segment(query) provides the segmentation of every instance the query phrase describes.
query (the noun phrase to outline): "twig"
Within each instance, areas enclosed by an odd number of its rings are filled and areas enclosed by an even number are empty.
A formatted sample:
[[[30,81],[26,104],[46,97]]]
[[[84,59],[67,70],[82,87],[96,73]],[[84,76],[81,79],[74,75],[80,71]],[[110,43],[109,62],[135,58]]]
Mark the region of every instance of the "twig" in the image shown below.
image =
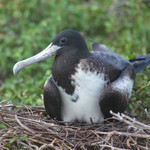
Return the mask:
[[[33,150],[31,147],[23,142],[22,143],[19,139],[15,140],[18,141],[16,142],[24,146],[30,150]]]
[[[108,145],[100,145],[100,147],[107,148],[105,147],[110,148],[113,150],[129,150],[127,149],[123,149],[115,147]]]
[[[148,123],[144,123],[144,121],[132,118],[127,115],[113,114],[114,119],[120,121],[111,121],[111,122],[107,119],[104,124],[89,125],[73,122],[69,124],[65,125],[65,123],[61,121],[51,120],[45,116],[38,116],[41,112],[45,112],[43,107],[21,106],[20,108],[15,105],[13,106],[17,109],[16,113],[13,109],[6,109],[12,106],[8,105],[4,105],[3,107],[0,103],[1,108],[0,111],[0,116],[2,116],[2,119],[0,119],[0,123],[8,125],[1,129],[0,134],[0,146],[6,147],[6,143],[9,143],[10,139],[14,139],[19,140],[18,144],[19,143],[28,149],[37,149],[35,150],[50,148],[55,150],[60,149],[93,149],[100,148],[104,150],[107,149],[112,149],[123,150],[135,148],[144,150],[150,147],[149,140],[150,142],[150,132]],[[132,125],[136,130],[130,130],[128,125]],[[17,145],[14,144],[18,141],[11,143],[14,146],[12,147],[17,149]],[[21,138],[23,134],[28,136],[24,138]],[[44,115],[44,113],[41,114]]]
[[[35,134],[35,132],[31,129],[30,129],[26,126],[18,119],[17,115],[15,115],[15,118],[20,125],[22,127],[27,130],[33,134]]]
[[[116,117],[112,117],[118,120],[122,121],[128,124],[133,126],[134,127],[141,129],[146,129],[150,130],[150,126],[147,125],[140,122],[136,120],[135,121],[135,117],[134,119],[124,114],[117,113],[119,114],[113,113],[111,110],[110,113],[114,116]]]
[[[103,132],[97,131],[96,133],[98,134],[107,135],[111,137],[111,136],[115,135],[126,136],[131,137],[144,138],[150,139],[150,135],[144,134],[146,135],[142,134],[134,134],[136,133],[132,134],[134,133],[120,132],[116,131],[108,132]]]
[[[42,145],[39,149],[40,150],[42,150],[46,148],[51,148],[55,150],[60,150],[58,149],[52,144],[46,144]]]

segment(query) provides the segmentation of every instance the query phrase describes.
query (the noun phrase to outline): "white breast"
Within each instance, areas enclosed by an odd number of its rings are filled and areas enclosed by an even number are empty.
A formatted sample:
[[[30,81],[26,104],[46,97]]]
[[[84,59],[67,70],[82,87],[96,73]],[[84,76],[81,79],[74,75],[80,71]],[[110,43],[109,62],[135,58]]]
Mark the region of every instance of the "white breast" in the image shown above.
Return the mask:
[[[119,80],[117,81],[112,84],[112,88],[113,88],[123,93],[124,93],[128,94],[128,98],[130,98],[132,90],[134,83],[133,79],[132,81],[131,78],[128,76],[124,76]]]
[[[106,83],[106,82],[104,79],[104,74],[99,74],[88,71],[86,72],[78,68],[76,74],[71,77],[73,79],[71,84],[75,86],[75,90],[73,94],[74,95],[70,95],[66,93],[65,94],[65,90],[58,86],[59,91],[61,96],[62,103],[61,108],[61,114],[62,120],[69,122],[75,120],[83,121],[89,123],[91,122],[91,120],[95,123],[97,123],[103,120],[104,118],[99,105],[99,99],[102,91]]]

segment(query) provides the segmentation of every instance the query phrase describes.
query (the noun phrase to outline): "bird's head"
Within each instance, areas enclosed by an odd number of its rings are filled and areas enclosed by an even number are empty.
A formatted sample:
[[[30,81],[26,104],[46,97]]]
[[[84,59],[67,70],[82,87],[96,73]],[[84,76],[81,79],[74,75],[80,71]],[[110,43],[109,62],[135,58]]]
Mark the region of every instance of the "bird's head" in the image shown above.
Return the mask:
[[[13,70],[14,75],[17,75],[18,72],[25,67],[35,63],[39,62],[48,58],[52,56],[54,56],[58,57],[62,55],[62,54],[66,54],[79,55],[87,55],[88,53],[88,51],[87,46],[85,41],[79,32],[76,31],[71,29],[67,29],[59,33],[47,47],[42,51],[36,55],[32,57],[26,59],[18,62],[14,65]]]

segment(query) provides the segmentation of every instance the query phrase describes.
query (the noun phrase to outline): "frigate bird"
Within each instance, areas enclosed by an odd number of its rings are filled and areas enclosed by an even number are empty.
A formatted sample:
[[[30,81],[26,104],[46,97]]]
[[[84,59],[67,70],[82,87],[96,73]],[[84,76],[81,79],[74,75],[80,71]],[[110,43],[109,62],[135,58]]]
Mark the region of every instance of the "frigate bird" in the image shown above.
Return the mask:
[[[80,33],[72,29],[68,29],[61,32],[56,36],[48,47],[38,54],[32,57],[18,62],[14,65],[13,71],[15,75],[23,68],[34,63],[41,61],[50,57],[54,55],[55,57],[52,67],[52,73],[45,83],[44,88],[44,103],[47,114],[52,118],[68,122],[76,120],[80,122],[92,123],[98,123],[111,116],[110,111],[111,110],[114,112],[124,112],[128,104],[129,98],[130,98],[136,75],[138,73],[146,67],[150,62],[150,55],[141,55],[137,56],[129,61],[121,57],[121,56],[110,50],[104,45],[102,45],[96,42],[92,43],[92,51],[88,51],[87,45],[84,39]]]

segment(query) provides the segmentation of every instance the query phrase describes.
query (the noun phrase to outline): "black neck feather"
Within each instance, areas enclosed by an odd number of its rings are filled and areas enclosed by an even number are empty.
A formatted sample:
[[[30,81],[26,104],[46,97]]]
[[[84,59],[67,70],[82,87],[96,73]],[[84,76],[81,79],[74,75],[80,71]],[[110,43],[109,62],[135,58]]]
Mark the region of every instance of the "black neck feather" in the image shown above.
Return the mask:
[[[75,49],[73,50],[72,48],[69,52],[67,49],[65,53],[65,49],[63,49],[62,53],[58,54],[55,58],[54,62],[53,63],[52,70],[52,74],[54,79],[58,86],[61,86],[64,90],[65,88],[65,92],[71,95],[73,94],[74,90],[75,87],[71,84],[71,75],[75,74],[75,69],[78,64],[79,63],[81,59],[87,58],[90,54],[88,50],[86,49],[79,52],[78,53],[78,48],[77,50]]]

